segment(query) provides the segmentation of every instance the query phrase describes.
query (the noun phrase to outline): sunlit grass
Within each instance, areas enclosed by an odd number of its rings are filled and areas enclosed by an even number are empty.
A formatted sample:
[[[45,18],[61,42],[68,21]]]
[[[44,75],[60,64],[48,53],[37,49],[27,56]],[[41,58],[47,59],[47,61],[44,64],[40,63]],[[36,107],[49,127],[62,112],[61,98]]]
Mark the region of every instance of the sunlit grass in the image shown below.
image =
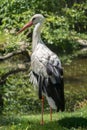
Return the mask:
[[[50,121],[50,116],[49,114],[45,114],[44,117],[44,126],[40,125],[41,116],[40,114],[30,115],[14,116],[9,116],[3,117],[5,116],[0,117],[0,130],[87,130],[87,106],[75,112],[70,113],[66,112],[60,113],[62,112],[57,113],[53,113],[53,121]]]

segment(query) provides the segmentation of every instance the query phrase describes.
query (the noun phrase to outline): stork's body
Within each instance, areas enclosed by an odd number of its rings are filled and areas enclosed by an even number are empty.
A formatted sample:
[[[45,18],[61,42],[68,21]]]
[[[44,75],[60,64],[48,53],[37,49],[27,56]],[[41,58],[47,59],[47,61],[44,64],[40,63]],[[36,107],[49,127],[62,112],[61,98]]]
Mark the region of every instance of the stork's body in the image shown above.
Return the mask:
[[[62,77],[63,78],[61,65],[60,61],[57,56],[56,54],[55,54],[47,48],[44,44],[40,43],[39,42],[35,49],[33,53],[32,52],[31,61],[31,67],[32,71],[30,75],[30,79],[33,84],[38,87],[39,91],[39,98],[41,98],[41,95],[45,95],[49,104],[53,109],[57,109],[58,111],[59,107],[61,110],[63,106],[62,104],[64,103],[62,99],[60,98],[63,98],[61,94],[63,90],[63,81]],[[53,92],[54,91],[56,92]]]
[[[32,17],[31,22],[24,26],[25,27],[18,32],[18,33],[23,31],[25,29],[33,24],[35,25],[34,31],[33,32],[32,43],[32,47],[31,64],[31,68],[30,79],[33,84],[38,87],[38,92],[40,100],[44,95],[45,95],[49,104],[51,108],[56,109],[58,112],[59,110],[63,111],[65,106],[64,99],[64,90],[63,75],[63,71],[61,65],[61,63],[57,55],[50,50],[43,42],[40,35],[42,26],[44,22],[44,18],[41,14],[37,14]]]

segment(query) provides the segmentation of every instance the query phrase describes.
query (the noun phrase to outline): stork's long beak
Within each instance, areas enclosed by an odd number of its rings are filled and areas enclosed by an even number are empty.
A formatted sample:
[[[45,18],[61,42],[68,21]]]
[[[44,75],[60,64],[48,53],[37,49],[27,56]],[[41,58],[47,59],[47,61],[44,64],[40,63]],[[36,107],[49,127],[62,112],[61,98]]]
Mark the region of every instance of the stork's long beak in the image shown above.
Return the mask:
[[[23,28],[19,30],[16,34],[19,34],[20,33],[29,27],[33,25],[33,22],[31,20],[30,22],[26,24]]]

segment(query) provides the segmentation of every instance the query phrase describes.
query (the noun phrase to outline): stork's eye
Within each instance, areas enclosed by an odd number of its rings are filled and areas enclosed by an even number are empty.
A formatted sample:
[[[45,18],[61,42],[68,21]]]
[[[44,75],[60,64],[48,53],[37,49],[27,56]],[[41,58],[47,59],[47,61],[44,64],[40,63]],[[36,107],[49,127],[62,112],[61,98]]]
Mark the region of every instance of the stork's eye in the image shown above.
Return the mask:
[[[33,22],[36,18],[33,18],[32,21]]]

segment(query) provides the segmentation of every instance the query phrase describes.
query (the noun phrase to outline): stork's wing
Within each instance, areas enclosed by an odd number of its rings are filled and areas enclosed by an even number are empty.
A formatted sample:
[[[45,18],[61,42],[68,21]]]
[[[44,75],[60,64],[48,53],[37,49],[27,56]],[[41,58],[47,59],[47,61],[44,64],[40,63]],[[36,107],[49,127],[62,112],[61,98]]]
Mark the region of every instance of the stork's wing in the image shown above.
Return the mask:
[[[32,69],[35,73],[39,75],[44,75],[42,76],[47,77],[48,76],[48,72],[46,71],[49,71],[48,68],[52,69],[52,72],[54,72],[54,69],[57,73],[56,69],[59,67],[61,68],[61,63],[57,55],[54,53],[48,48],[44,45],[42,44],[38,44],[37,48],[36,49],[33,53],[31,57],[31,65]]]

